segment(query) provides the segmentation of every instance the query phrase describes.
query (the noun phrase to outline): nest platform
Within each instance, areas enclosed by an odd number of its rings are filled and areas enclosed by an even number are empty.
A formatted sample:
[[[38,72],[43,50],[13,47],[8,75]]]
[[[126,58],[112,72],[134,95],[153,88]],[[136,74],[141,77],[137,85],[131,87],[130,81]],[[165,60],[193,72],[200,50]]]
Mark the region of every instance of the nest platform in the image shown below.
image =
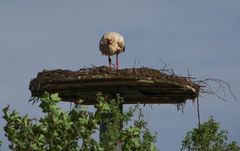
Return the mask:
[[[120,69],[118,70],[104,66],[99,67],[86,68],[76,71],[64,70],[60,69],[54,70],[44,70],[38,73],[37,77],[31,80],[29,87],[31,94],[33,98],[38,98],[42,96],[45,91],[52,93],[59,93],[59,95],[63,101],[75,102],[80,99],[83,100],[82,104],[88,105],[92,105],[96,103],[96,94],[100,92],[105,95],[110,97],[115,96],[118,92],[124,99],[124,104],[134,104],[138,103],[143,104],[174,104],[183,103],[187,100],[193,100],[199,95],[200,86],[192,81],[191,78],[177,76],[177,75],[167,73],[163,71],[149,68],[134,68]]]

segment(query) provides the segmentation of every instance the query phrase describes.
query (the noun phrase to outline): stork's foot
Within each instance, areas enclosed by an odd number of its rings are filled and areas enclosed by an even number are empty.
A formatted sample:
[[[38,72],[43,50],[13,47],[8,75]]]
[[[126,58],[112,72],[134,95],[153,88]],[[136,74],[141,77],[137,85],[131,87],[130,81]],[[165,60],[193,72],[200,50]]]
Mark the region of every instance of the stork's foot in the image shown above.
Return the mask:
[[[111,68],[118,69],[118,67],[114,64],[112,62],[111,66],[110,63],[108,67]]]
[[[111,63],[111,66],[109,63],[109,68],[115,68],[116,69],[117,68],[115,64]]]

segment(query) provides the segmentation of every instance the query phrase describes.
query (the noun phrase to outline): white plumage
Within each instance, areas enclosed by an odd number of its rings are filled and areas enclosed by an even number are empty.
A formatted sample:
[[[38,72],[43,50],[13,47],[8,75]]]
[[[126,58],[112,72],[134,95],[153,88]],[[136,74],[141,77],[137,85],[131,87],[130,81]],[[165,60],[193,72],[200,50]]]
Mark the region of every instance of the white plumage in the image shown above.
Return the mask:
[[[118,54],[124,52],[125,50],[125,42],[124,38],[120,33],[114,32],[106,32],[102,37],[99,43],[99,48],[103,55],[104,55],[108,56],[109,66],[110,68],[111,66],[111,60],[110,56],[116,55],[116,68],[118,69],[119,66],[117,65],[119,64],[118,59]]]

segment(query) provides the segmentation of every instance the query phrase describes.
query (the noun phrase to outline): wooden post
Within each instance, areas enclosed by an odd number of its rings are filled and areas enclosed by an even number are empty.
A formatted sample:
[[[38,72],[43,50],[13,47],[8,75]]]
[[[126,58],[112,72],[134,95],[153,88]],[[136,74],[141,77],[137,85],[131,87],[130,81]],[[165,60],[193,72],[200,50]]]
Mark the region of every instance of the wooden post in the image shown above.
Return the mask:
[[[100,124],[100,142],[101,142],[105,139],[103,139],[105,131],[106,133],[107,131],[107,124],[109,123],[103,122]],[[112,118],[112,114],[110,113],[103,113],[101,114],[102,118],[102,119],[112,122],[115,120]],[[120,143],[116,145],[116,149],[114,150],[118,151],[122,151],[122,143]],[[120,112],[123,113],[123,105],[122,103],[119,107]],[[123,126],[123,123],[119,123],[122,124],[118,127],[120,127],[119,131],[122,130]]]

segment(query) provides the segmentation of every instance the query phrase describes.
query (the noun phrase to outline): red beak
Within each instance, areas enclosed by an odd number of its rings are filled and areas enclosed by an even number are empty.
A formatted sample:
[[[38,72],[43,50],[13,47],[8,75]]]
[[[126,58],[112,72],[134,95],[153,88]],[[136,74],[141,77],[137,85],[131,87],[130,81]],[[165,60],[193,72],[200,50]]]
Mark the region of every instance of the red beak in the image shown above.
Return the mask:
[[[110,39],[106,39],[107,43],[110,44],[112,43],[112,40]]]

